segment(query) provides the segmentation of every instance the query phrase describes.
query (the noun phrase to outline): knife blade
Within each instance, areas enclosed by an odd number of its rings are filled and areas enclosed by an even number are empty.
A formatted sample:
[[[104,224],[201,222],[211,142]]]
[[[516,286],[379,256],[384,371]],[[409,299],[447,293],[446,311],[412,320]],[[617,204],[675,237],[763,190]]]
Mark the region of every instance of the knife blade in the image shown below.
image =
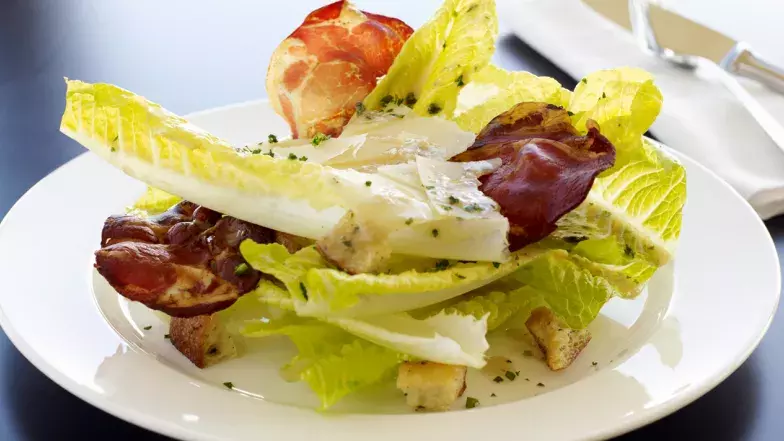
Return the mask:
[[[649,17],[657,40],[660,45],[680,54],[702,56],[719,64],[735,46],[737,42],[723,34],[661,7],[653,3],[649,3]],[[591,8],[628,30],[632,30],[628,0],[582,0]]]
[[[715,30],[661,7],[653,2],[648,2],[647,8],[649,21],[658,46],[668,49],[679,55],[704,57],[718,64],[728,72],[753,79],[779,92],[784,94],[784,70],[764,60],[752,51],[747,44],[735,40]],[[628,0],[581,0],[586,4],[600,14],[628,30],[633,31]]]

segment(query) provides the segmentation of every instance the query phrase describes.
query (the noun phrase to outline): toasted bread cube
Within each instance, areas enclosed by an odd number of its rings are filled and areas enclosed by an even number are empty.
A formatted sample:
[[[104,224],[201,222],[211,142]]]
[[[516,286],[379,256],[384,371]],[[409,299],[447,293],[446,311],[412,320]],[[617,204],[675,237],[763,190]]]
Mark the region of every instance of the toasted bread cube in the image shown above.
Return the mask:
[[[237,348],[230,333],[221,322],[217,314],[185,318],[173,317],[170,323],[169,333],[170,339],[174,346],[179,351],[195,365],[200,368],[205,368],[225,360],[237,357]]]
[[[526,327],[545,356],[545,361],[550,369],[556,371],[566,368],[575,360],[591,339],[591,334],[587,329],[575,330],[568,327],[547,308],[541,307],[534,310],[526,323]]]
[[[406,395],[408,405],[418,410],[426,410],[439,411],[446,410],[464,393],[466,386],[466,374],[467,370],[466,366],[451,365],[429,362],[407,362],[400,365],[397,381],[397,388],[403,391]]]
[[[391,256],[391,249],[388,245],[386,235],[370,221],[361,222],[352,212],[348,212],[341,220],[327,235],[317,241],[316,246],[321,255],[328,261],[349,274],[375,273],[381,273],[385,271]]]

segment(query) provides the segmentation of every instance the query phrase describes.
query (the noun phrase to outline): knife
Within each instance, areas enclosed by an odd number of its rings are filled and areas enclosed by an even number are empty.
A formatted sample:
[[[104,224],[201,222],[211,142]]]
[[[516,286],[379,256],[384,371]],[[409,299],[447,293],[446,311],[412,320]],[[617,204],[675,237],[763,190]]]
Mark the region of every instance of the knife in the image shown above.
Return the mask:
[[[712,60],[728,72],[755,80],[779,92],[784,94],[784,70],[764,60],[752,51],[746,43],[738,42],[723,34],[645,0],[583,0],[588,6],[612,21],[642,37],[650,48],[651,44],[671,51],[679,56],[699,56]],[[646,19],[651,29],[639,29],[639,23],[633,24],[633,20]],[[640,17],[641,11],[646,12],[645,17]]]

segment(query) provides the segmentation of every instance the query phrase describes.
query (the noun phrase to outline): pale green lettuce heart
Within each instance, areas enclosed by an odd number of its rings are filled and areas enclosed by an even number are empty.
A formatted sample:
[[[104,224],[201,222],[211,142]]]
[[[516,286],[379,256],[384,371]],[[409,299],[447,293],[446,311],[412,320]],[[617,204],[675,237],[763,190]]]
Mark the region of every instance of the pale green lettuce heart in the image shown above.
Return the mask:
[[[460,89],[471,81],[473,76],[488,64],[493,54],[498,27],[494,0],[446,0],[431,20],[416,30],[403,47],[387,73],[363,102],[367,109],[379,109],[391,102],[411,106],[415,112],[421,115],[436,115],[450,118],[455,110]]]
[[[540,77],[527,72],[520,72],[508,71],[493,65],[488,65],[472,77],[472,81],[461,91],[458,100],[458,108],[454,118],[455,122],[462,128],[471,132],[478,133],[494,118],[519,103],[528,101],[548,103],[563,107],[568,106],[571,96],[571,91],[565,89],[555,80],[549,77]]]
[[[400,354],[352,335],[337,327],[311,319],[303,319],[290,315],[276,320],[258,321],[246,326],[242,335],[253,338],[281,335],[287,335],[297,347],[299,354],[283,368],[285,378],[305,381],[321,400],[322,409],[329,408],[346,395],[391,378],[402,359]]]
[[[457,262],[442,260],[420,260],[416,269],[403,264],[396,266],[400,272],[389,274],[361,274],[351,275],[333,268],[321,258],[315,248],[309,247],[291,254],[280,244],[258,244],[246,239],[240,246],[240,252],[253,268],[276,277],[285,285],[291,296],[294,307],[299,315],[319,317],[361,317],[402,312],[437,303],[463,294],[487,284],[510,273],[542,252],[537,248],[524,249],[516,253],[507,262]]]
[[[348,210],[371,217],[386,230],[393,252],[432,257],[490,261],[506,259],[506,236],[498,232],[497,220],[475,220],[470,224],[459,224],[458,214],[448,215],[436,212],[423,191],[414,192],[389,176],[350,169],[339,169],[304,160],[293,154],[288,157],[255,154],[245,149],[235,150],[226,142],[196,127],[152,102],[116,86],[67,80],[66,109],[61,120],[61,131],[125,172],[153,187],[228,215],[278,231],[313,239],[321,238],[333,228]],[[435,240],[432,230],[443,230],[442,240]]]

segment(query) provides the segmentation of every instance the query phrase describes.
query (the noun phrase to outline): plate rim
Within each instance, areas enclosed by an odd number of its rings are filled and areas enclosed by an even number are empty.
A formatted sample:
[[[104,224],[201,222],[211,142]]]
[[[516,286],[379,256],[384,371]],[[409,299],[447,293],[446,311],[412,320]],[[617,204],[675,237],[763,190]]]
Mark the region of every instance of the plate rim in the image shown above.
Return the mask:
[[[675,397],[611,426],[586,434],[582,439],[591,440],[617,436],[637,429],[665,417],[690,404],[720,384],[743,364],[757,348],[767,333],[777,312],[781,297],[782,280],[779,256],[772,237],[764,223],[751,206],[739,193],[718,175],[697,161],[654,140],[657,145],[682,162],[687,162],[699,169],[741,201],[747,216],[753,218],[756,225],[769,233],[766,242],[767,251],[776,263],[775,284],[776,289],[773,307],[764,324],[744,351],[735,355],[732,362],[726,364],[720,372],[692,384]],[[9,322],[2,304],[0,304],[0,326],[16,349],[37,369],[56,384],[87,403],[113,416],[142,428],[175,438],[192,439],[214,439],[198,432],[195,428],[188,430],[163,418],[157,418],[130,406],[115,403],[105,396],[79,384],[44,359]],[[4,228],[7,221],[21,203],[55,174],[65,169],[77,166],[91,152],[85,151],[53,170],[34,184],[14,203],[0,222],[0,232]],[[268,103],[268,99],[255,99],[202,110],[183,115],[187,119]]]

